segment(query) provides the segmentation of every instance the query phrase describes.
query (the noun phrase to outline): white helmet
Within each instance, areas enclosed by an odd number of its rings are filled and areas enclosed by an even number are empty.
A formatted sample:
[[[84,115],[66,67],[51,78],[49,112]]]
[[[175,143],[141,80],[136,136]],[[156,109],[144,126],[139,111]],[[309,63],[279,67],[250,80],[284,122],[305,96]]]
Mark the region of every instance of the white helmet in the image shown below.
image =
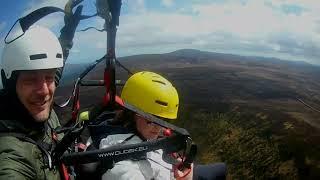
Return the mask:
[[[63,67],[63,55],[61,46],[57,37],[51,31],[46,28],[38,26],[34,26],[27,30],[24,35],[14,41],[10,43],[5,45],[2,56],[1,63],[3,73],[0,73],[7,79],[11,79],[12,72],[22,70],[31,70],[50,69]],[[6,83],[2,82],[4,87],[5,89],[5,84]],[[1,78],[4,79],[4,77]]]

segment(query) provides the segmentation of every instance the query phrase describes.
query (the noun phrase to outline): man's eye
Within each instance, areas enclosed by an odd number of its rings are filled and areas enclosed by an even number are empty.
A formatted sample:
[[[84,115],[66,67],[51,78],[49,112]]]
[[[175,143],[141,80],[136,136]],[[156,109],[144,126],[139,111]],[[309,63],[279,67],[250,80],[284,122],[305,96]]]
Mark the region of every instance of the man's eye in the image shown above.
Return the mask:
[[[46,81],[50,82],[54,81],[54,76],[47,76],[46,79]]]
[[[32,77],[28,77],[30,78],[26,78],[22,81],[29,84],[30,83],[32,83],[36,81],[36,78]]]

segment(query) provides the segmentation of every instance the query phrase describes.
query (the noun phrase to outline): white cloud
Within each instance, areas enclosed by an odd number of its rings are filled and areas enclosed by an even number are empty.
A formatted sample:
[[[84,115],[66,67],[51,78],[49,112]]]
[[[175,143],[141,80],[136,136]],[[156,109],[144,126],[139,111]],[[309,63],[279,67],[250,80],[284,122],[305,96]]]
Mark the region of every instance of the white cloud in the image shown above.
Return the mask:
[[[92,29],[84,32],[77,32],[74,37],[73,42],[73,49],[79,50],[80,51],[75,53],[71,51],[71,52],[68,58],[68,62],[74,63],[85,62],[92,62],[97,59],[103,56],[106,52],[106,43],[107,41],[106,36],[106,32],[99,32]],[[95,21],[97,27],[98,27],[99,21]]]
[[[69,1],[67,0],[32,0],[27,4],[26,11],[23,12],[22,15],[25,15],[33,11],[42,7],[48,6],[52,6],[57,7],[64,9],[65,4]]]
[[[105,42],[99,41],[101,42],[97,42],[96,44],[96,48],[101,49],[106,49],[107,43]]]
[[[166,7],[170,7],[174,4],[173,0],[162,0],[162,4]]]
[[[192,8],[193,12],[188,14],[184,11],[168,12],[164,13],[157,11],[149,11],[138,14],[129,14],[125,16],[121,16],[121,23],[119,31],[118,41],[119,47],[122,47],[123,51],[140,53],[139,48],[143,51],[150,49],[149,53],[155,53],[164,49],[169,50],[173,50],[186,47],[225,52],[241,52],[244,54],[253,55],[257,54],[262,55],[301,60],[305,60],[314,63],[320,64],[318,54],[311,55],[309,49],[320,51],[319,23],[316,23],[319,17],[314,14],[314,4],[310,3],[302,7],[309,10],[298,15],[294,14],[288,14],[274,7],[282,5],[278,3],[272,6],[262,1],[249,0],[247,1],[227,1],[223,3],[196,3],[200,1],[195,1]],[[299,6],[303,4],[301,0],[295,5]],[[295,44],[285,43],[286,39]],[[282,4],[290,2],[288,1],[283,1]],[[275,39],[281,37],[281,41]]]
[[[128,6],[129,10],[131,14],[141,13],[145,13],[147,10],[146,11],[145,1],[143,0],[128,0],[123,2],[122,6]]]
[[[268,2],[271,3],[275,6],[287,5],[289,4],[293,5],[300,6],[313,11],[314,10],[320,9],[319,5],[319,1],[317,0],[307,0],[309,1],[301,0],[267,0],[264,2]]]
[[[145,0],[127,0],[123,5],[128,7],[129,12],[120,17],[120,25],[117,35],[117,54],[122,56],[126,55],[146,53],[161,53],[183,48],[192,48],[212,51],[232,53],[238,53],[246,55],[254,55],[273,56],[281,58],[301,60],[319,64],[320,53],[320,20],[317,14],[320,6],[315,7],[315,1],[280,0],[258,1],[254,0],[240,1],[227,1],[219,3],[210,1],[206,3],[203,1],[193,1],[192,7],[181,7],[181,10],[172,12],[162,12],[158,10],[152,11],[146,8]],[[101,33],[91,30],[87,32],[76,33],[74,41],[74,48],[81,50],[77,54],[83,58],[101,57],[105,52],[106,44],[106,32]],[[296,14],[285,13],[280,7],[284,4],[293,4],[304,8],[303,12]],[[98,19],[95,21],[90,21],[91,25],[98,27],[102,27],[103,21]],[[72,58],[77,56],[71,54]]]

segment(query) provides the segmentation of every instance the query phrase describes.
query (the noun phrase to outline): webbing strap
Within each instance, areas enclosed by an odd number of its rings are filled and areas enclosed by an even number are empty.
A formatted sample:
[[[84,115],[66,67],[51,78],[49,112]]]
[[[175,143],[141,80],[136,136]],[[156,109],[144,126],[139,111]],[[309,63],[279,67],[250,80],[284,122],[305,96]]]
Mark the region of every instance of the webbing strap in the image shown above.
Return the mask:
[[[4,40],[6,44],[8,44],[23,36],[26,31],[31,26],[36,22],[42,18],[52,13],[57,12],[63,12],[65,11],[61,9],[56,7],[49,6],[47,7],[43,7],[32,12],[24,17],[17,20],[6,35]],[[23,32],[22,34],[12,40],[8,41],[8,36],[16,24],[18,22],[19,22],[22,30]]]
[[[59,12],[64,12],[64,10],[56,7],[49,6],[47,7],[43,7],[32,12],[26,16],[20,19],[20,24],[23,31],[24,32],[32,25],[39,20],[44,17],[52,13]]]

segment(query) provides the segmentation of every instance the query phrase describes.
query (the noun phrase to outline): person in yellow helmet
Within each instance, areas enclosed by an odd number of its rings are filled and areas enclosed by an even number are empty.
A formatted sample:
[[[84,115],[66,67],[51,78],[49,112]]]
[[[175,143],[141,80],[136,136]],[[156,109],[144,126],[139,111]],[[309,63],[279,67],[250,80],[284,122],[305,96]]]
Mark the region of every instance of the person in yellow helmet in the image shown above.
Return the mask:
[[[169,81],[160,75],[152,72],[143,71],[132,75],[128,80],[122,90],[121,97],[124,103],[132,105],[135,108],[139,110],[166,120],[175,120],[177,117],[179,102],[179,97],[176,89]],[[167,163],[162,158],[163,152],[160,148],[160,150],[148,152],[146,158],[142,160],[127,160],[118,162],[114,164],[114,167],[103,174],[102,179],[106,179],[110,180],[115,179],[119,180],[140,179],[192,179],[192,170],[188,169],[184,172],[174,169],[172,165]],[[135,112],[128,110],[124,110],[117,119],[116,121],[121,122],[123,126],[128,128],[130,133],[123,134],[110,135],[100,141],[100,148],[105,148],[117,144],[133,144],[158,138],[162,131],[162,127],[153,123],[149,120]],[[186,172],[191,172],[183,178],[180,178],[176,175],[186,174]]]
[[[102,176],[102,180],[110,180],[149,179],[159,180],[166,179],[204,179],[211,180],[226,179],[226,165],[223,163],[218,163],[206,165],[201,165],[191,166],[191,169],[187,169],[180,171],[171,164],[169,164],[163,160],[163,150],[160,150],[148,152],[146,158],[138,160],[126,160],[115,163],[113,167],[105,172]],[[177,91],[173,85],[166,79],[162,76],[153,72],[143,71],[132,75],[127,81],[122,90],[121,97],[125,104],[128,104],[138,110],[157,117],[167,121],[177,120],[179,104],[179,96]],[[137,113],[138,111],[124,109],[119,115],[111,124],[119,124],[127,128],[129,131],[124,131],[120,134],[109,135],[101,140],[99,148],[106,148],[118,144],[133,144],[158,138],[162,134],[163,128],[149,120],[146,116]]]

